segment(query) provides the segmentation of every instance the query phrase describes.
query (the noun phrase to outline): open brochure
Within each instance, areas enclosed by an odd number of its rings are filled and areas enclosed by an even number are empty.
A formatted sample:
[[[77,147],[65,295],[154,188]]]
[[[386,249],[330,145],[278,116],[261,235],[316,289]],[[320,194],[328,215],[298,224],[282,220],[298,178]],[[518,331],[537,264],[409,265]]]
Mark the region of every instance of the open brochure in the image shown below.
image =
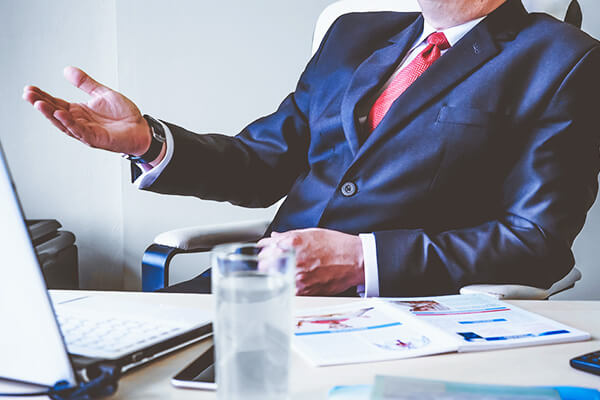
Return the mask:
[[[400,359],[451,352],[466,352],[586,340],[590,338],[589,334],[511,305],[484,294],[470,294],[416,298],[389,298],[369,299],[342,305],[313,309],[300,310],[296,313],[294,339],[294,347],[312,363],[319,366]]]

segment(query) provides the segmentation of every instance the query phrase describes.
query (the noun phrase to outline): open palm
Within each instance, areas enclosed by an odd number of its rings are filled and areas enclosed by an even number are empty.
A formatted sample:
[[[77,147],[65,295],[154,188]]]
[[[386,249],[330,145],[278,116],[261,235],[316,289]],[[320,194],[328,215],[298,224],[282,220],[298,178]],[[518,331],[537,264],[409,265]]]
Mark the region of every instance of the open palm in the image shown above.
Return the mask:
[[[95,81],[79,68],[67,67],[64,72],[65,77],[75,86],[88,93],[91,97],[87,103],[71,103],[51,95],[34,86],[25,87],[23,97],[37,109],[59,129],[68,135],[90,146],[116,152],[140,155],[144,153],[150,142],[149,128],[136,105],[123,95]]]

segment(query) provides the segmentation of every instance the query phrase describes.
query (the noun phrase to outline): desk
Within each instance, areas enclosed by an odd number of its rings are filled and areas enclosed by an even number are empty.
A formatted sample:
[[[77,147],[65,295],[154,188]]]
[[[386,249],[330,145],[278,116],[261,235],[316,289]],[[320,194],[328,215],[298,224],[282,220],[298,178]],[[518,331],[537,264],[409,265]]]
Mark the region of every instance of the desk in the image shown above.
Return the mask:
[[[372,383],[374,376],[380,374],[479,383],[518,385],[570,385],[600,388],[600,377],[573,369],[567,364],[570,358],[588,352],[600,349],[600,301],[511,301],[510,303],[588,332],[592,333],[592,340],[584,342],[493,351],[459,354],[455,353],[403,360],[330,367],[313,367],[298,355],[293,354],[291,387],[293,400],[306,399],[325,399],[330,388],[335,385]],[[119,390],[111,399],[216,399],[215,393],[175,388],[170,384],[170,378],[212,344],[212,339],[207,339],[124,375],[121,380]],[[209,295],[135,293],[119,292],[93,292],[101,295],[125,298],[133,296],[149,303],[194,306],[200,309],[211,309],[213,298]],[[359,301],[359,299],[298,297],[296,301],[296,308],[312,307]]]

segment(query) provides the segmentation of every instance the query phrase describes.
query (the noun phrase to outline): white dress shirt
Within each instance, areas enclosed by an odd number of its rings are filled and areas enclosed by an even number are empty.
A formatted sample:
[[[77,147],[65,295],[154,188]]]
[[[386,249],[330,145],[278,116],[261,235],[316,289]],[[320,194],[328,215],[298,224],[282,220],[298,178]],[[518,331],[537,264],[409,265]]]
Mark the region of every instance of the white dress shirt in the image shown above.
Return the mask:
[[[359,235],[362,243],[364,261],[365,281],[365,285],[360,285],[357,289],[360,295],[366,297],[375,297],[379,296],[379,286],[377,256],[375,237],[373,233],[364,233]],[[169,163],[173,156],[175,150],[174,141],[172,134],[167,126],[161,122],[165,131],[166,137],[166,154],[162,161],[154,168],[148,168],[147,164],[140,164],[143,172],[133,183],[140,189],[144,189],[152,185]],[[423,32],[415,42],[394,73],[386,83],[377,93],[369,104],[373,104],[375,100],[389,85],[395,76],[423,50],[427,45],[426,39],[432,33],[437,31],[424,20]],[[443,33],[444,33],[450,45],[453,46],[485,17],[482,17],[457,26],[438,31]],[[363,115],[358,119],[361,124],[366,122],[369,110],[363,110]],[[448,50],[441,51],[442,56]]]
[[[415,42],[394,73],[385,84],[367,104],[372,105],[379,96],[391,83],[397,74],[409,64],[427,45],[426,39],[431,34],[435,32],[443,32],[452,47],[473,28],[486,17],[485,16],[457,26],[438,31],[434,28],[425,20],[422,34]],[[365,280],[364,291],[364,297],[379,297],[379,284],[376,245],[374,235],[369,233],[359,235],[362,241],[364,261]],[[366,123],[370,109],[363,109],[358,121],[361,125]],[[441,51],[442,56],[448,49]],[[361,291],[360,286],[357,290]]]

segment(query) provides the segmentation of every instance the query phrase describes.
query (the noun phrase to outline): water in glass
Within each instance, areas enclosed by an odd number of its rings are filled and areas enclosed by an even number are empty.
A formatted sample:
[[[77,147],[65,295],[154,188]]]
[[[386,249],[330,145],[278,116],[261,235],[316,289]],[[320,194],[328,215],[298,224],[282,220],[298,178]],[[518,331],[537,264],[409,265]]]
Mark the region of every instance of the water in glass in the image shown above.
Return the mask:
[[[216,303],[215,338],[217,365],[217,393],[219,399],[233,400],[238,399],[255,400],[288,399],[288,387],[292,322],[293,274],[285,270],[275,273],[248,270],[229,272],[219,278],[214,290]]]

